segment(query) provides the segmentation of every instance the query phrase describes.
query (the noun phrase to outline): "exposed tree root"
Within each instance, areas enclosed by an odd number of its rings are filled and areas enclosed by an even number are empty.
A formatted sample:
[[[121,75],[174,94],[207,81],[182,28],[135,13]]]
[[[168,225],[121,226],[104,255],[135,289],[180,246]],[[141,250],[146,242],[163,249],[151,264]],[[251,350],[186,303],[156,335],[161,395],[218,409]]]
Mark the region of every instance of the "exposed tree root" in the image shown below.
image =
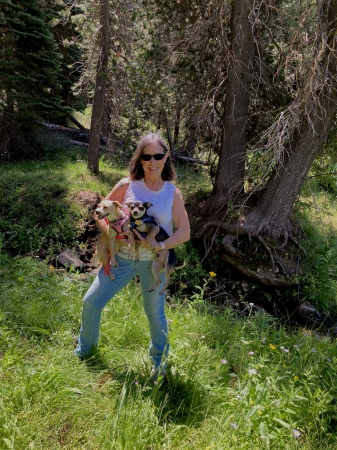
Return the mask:
[[[223,260],[245,275],[266,285],[281,286],[291,286],[296,284],[300,270],[299,264],[300,258],[305,252],[303,248],[293,236],[295,228],[291,222],[281,227],[278,223],[275,227],[265,222],[259,227],[247,223],[244,216],[240,216],[236,223],[215,220],[207,222],[197,234],[197,237],[202,238],[206,257],[210,254],[215,244],[217,252]]]

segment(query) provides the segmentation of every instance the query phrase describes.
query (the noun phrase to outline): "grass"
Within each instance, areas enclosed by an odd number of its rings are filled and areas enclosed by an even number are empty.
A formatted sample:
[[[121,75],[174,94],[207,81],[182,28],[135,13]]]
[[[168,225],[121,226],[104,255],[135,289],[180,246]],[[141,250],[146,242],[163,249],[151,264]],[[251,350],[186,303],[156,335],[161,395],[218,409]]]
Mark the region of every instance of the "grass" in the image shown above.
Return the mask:
[[[280,449],[295,450],[336,449],[336,405],[337,347],[329,338],[317,332],[287,330],[274,318],[265,313],[237,317],[230,309],[219,309],[204,300],[203,292],[210,280],[190,243],[178,248],[178,259],[188,263],[175,271],[173,283],[199,286],[192,298],[186,295],[170,296],[167,303],[171,349],[167,384],[151,387],[148,354],[149,333],[138,284],[133,281],[111,301],[103,312],[99,352],[87,363],[78,361],[72,353],[79,330],[82,299],[92,280],[73,272],[60,272],[49,265],[49,260],[37,257],[41,249],[51,253],[64,245],[76,245],[84,212],[74,203],[74,197],[79,190],[90,190],[106,194],[117,180],[127,174],[124,166],[101,161],[101,174],[98,178],[88,174],[84,152],[49,138],[45,157],[40,161],[22,162],[0,166],[1,193],[0,206],[0,448],[20,450],[32,449],[101,450],[179,450]],[[303,298],[332,307],[336,304],[336,242],[334,225],[337,216],[334,199],[329,197],[329,216],[323,200],[317,200],[329,222],[315,219],[310,197],[306,195],[298,208],[305,231],[308,265],[306,283],[301,286]],[[201,168],[198,173],[178,166],[178,184],[189,203],[209,190],[209,181]]]
[[[100,352],[90,365],[73,358],[74,337],[78,332],[82,297],[92,280],[82,281],[74,274],[64,274],[51,269],[46,263],[35,258],[9,259],[3,266],[1,295],[0,374],[1,389],[0,414],[0,448],[19,449],[209,449],[300,449],[335,448],[335,440],[337,348],[326,337],[302,332],[289,333],[279,325],[275,319],[265,314],[252,315],[245,318],[235,317],[230,310],[220,312],[202,299],[202,295],[195,296],[193,303],[187,299],[169,299],[167,310],[170,326],[171,354],[168,385],[149,386],[148,340],[149,334],[138,285],[134,281],[110,302],[104,312],[101,329]],[[297,440],[293,435],[295,429],[302,434]]]

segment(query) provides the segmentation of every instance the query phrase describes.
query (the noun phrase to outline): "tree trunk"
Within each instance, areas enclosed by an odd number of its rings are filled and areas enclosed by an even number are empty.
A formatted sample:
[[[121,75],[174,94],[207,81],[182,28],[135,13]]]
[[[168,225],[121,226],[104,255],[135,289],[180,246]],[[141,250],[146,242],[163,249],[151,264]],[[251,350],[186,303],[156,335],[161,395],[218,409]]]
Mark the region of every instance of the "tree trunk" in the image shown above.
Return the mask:
[[[243,184],[245,168],[247,138],[246,134],[252,67],[252,63],[254,55],[253,26],[250,16],[253,12],[253,0],[237,0],[232,2],[231,41],[231,51],[226,88],[224,113],[222,119],[223,123],[221,144],[218,164],[211,202],[213,210],[220,208],[226,202],[235,200],[237,196],[243,193]]]
[[[162,117],[163,123],[166,129],[167,137],[169,143],[169,147],[172,155],[174,152],[174,144],[172,138],[171,130],[169,124],[166,111],[164,110],[162,110]]]
[[[193,158],[194,156],[197,143],[197,128],[195,124],[192,124],[189,128],[189,132],[190,132],[189,136],[185,149],[187,153],[188,157]]]
[[[176,106],[175,122],[174,129],[174,133],[173,144],[176,146],[178,143],[179,139],[180,125],[180,121],[181,109],[180,104],[177,103]]]
[[[286,153],[286,160],[275,169],[267,184],[261,197],[247,216],[246,221],[247,226],[256,234],[264,231],[275,237],[279,237],[287,233],[287,226],[292,209],[297,198],[300,192],[304,181],[310,169],[315,158],[325,143],[336,115],[336,106],[337,96],[326,93],[321,96],[321,103],[325,100],[324,105],[317,105],[312,110],[311,117],[306,119],[294,138],[291,146]]]
[[[313,64],[314,69],[303,95],[304,99],[299,105],[294,105],[292,109],[296,108],[302,112],[302,117],[290,143],[284,152],[284,161],[276,167],[267,183],[262,195],[254,207],[246,217],[246,226],[253,230],[255,234],[264,231],[275,237],[287,234],[287,226],[292,209],[314,160],[325,143],[336,116],[337,108],[337,43],[335,38],[337,29],[337,0],[332,0],[321,3],[319,13],[321,23],[318,24],[318,31],[322,34],[319,42],[324,49],[322,57]],[[322,83],[322,76],[326,77]]]
[[[102,121],[105,104],[105,96],[107,79],[109,52],[109,0],[100,0],[100,27],[99,44],[100,50],[97,65],[97,69],[91,121],[90,132],[88,155],[88,167],[91,172],[95,174],[99,174],[99,155],[98,151],[100,142],[100,136],[102,125]]]
[[[326,0],[319,4],[316,40],[317,52],[312,64],[312,71],[304,74],[303,87],[292,104],[281,114],[288,114],[283,131],[278,121],[271,127],[278,131],[275,138],[279,143],[280,135],[288,136],[289,141],[281,143],[283,150],[282,155],[258,199],[246,208],[238,219],[226,222],[223,218],[209,222],[201,230],[199,236],[208,236],[210,242],[215,242],[221,233],[221,257],[243,273],[263,283],[278,286],[286,286],[292,283],[291,275],[298,275],[300,255],[294,227],[291,221],[291,213],[302,186],[315,158],[326,141],[336,116],[337,108],[337,0]],[[235,170],[242,169],[238,161],[231,167]],[[217,175],[227,173],[221,165]],[[260,246],[252,249],[251,238]],[[226,195],[226,190],[222,194],[222,200]],[[226,186],[226,180],[221,187]]]

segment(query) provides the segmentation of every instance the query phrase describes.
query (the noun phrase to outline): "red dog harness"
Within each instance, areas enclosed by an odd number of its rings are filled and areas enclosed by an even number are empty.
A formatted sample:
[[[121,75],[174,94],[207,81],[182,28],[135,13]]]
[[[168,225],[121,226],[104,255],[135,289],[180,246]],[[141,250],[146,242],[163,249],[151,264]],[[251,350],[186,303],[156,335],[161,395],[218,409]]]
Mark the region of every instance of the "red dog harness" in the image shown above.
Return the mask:
[[[105,221],[108,226],[113,228],[116,232],[117,234],[115,238],[118,239],[127,239],[127,236],[122,234],[123,232],[124,234],[123,226],[125,223],[129,218],[126,214],[125,216],[115,222],[109,222],[109,220],[105,218]],[[108,261],[105,267],[104,266],[104,271],[105,275],[109,275],[110,271],[110,254],[108,250]]]

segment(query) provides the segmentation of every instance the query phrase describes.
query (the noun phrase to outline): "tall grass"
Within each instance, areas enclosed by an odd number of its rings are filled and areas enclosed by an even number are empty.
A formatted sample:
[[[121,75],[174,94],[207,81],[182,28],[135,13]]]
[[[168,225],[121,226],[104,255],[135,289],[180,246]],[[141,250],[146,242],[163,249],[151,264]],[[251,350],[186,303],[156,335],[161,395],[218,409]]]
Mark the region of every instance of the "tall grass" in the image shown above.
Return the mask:
[[[0,363],[0,448],[9,449],[232,449],[334,449],[335,445],[337,347],[324,337],[302,332],[291,334],[281,327],[275,319],[265,314],[251,315],[245,318],[236,318],[230,310],[218,311],[202,299],[202,292],[192,302],[187,299],[169,299],[167,309],[170,325],[171,354],[167,384],[152,387],[149,383],[148,341],[149,333],[138,284],[133,282],[114,298],[104,311],[101,329],[100,352],[90,364],[79,362],[73,355],[74,340],[78,332],[82,297],[92,280],[82,281],[75,274],[67,275],[51,269],[45,262],[28,257],[9,261],[2,275],[1,308]]]
[[[289,332],[274,318],[265,313],[253,314],[252,305],[247,305],[248,317],[238,317],[229,309],[221,310],[204,300],[204,291],[209,280],[190,243],[177,249],[178,259],[188,264],[175,270],[173,283],[199,285],[193,298],[183,295],[172,296],[167,303],[171,349],[167,383],[153,387],[149,382],[150,370],[148,356],[149,331],[138,284],[134,281],[116,296],[104,310],[101,328],[100,350],[90,362],[80,362],[72,355],[79,330],[82,298],[92,280],[71,272],[65,273],[58,271],[37,256],[41,248],[53,252],[64,246],[76,245],[84,212],[75,204],[74,196],[81,190],[108,192],[116,181],[128,172],[117,163],[112,167],[103,159],[99,178],[90,175],[86,168],[86,157],[83,152],[55,141],[47,147],[44,160],[5,165],[0,168],[1,191],[5,194],[0,199],[0,449],[130,450],[185,449],[219,450],[226,449],[296,449],[311,450],[336,448],[336,390],[337,352],[335,344],[324,335],[304,330]],[[308,252],[308,267],[300,294],[332,310],[336,303],[335,276],[337,272],[334,230],[335,203],[331,202],[330,229],[324,220],[316,222],[307,196],[299,207],[306,236],[304,243]],[[198,173],[178,167],[178,183],[189,203],[209,190],[208,179],[202,170]]]

